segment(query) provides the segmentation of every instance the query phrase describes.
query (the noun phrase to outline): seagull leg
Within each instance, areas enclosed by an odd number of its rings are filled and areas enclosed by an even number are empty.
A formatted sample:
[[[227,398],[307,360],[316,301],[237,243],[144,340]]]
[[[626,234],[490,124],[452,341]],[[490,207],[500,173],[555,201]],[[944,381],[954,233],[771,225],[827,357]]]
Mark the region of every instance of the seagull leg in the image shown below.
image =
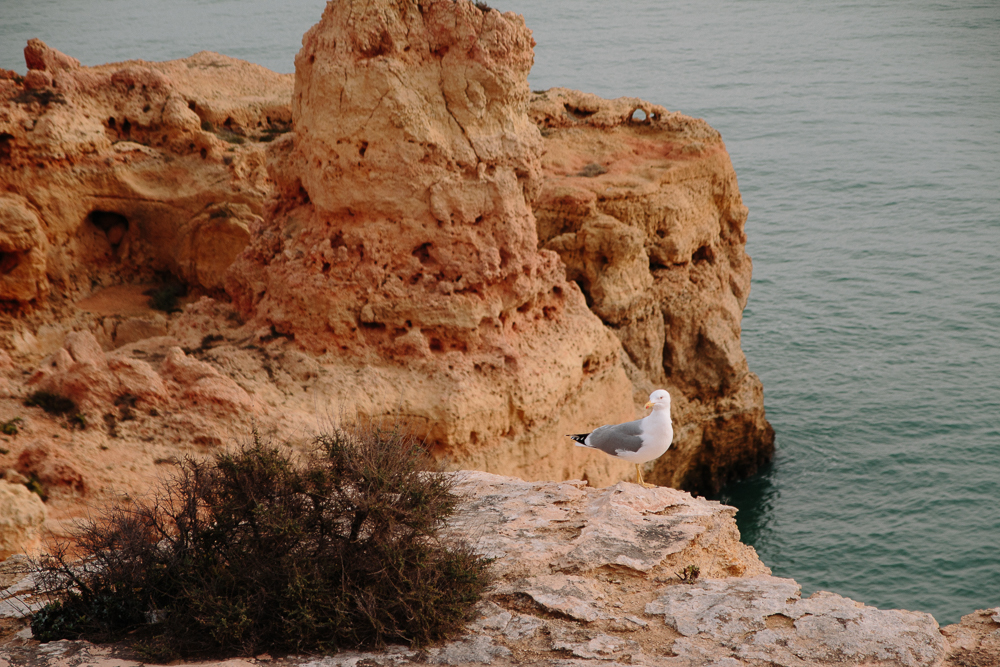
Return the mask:
[[[646,488],[656,488],[657,485],[644,482],[641,473],[639,464],[636,464],[637,481],[636,483]]]

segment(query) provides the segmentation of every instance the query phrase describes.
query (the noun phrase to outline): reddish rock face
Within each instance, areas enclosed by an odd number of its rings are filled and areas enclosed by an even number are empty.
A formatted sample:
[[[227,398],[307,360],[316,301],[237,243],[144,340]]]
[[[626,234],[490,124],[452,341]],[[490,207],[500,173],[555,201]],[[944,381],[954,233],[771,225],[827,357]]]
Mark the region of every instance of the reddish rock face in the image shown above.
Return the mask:
[[[259,418],[277,437],[301,443],[315,423],[348,415],[404,417],[449,465],[536,479],[584,478],[600,486],[633,474],[629,464],[573,445],[564,435],[639,417],[650,390],[663,386],[672,392],[675,442],[651,475],[659,483],[705,492],[751,471],[772,454],[773,434],[764,417],[762,390],[740,350],[740,316],[749,291],[750,262],[744,251],[746,214],[723,142],[709,125],[637,99],[606,100],[559,88],[532,97],[526,82],[534,44],[522,18],[462,2],[373,1],[329,3],[321,22],[305,35],[294,78],[209,52],[166,63],[135,61],[90,68],[34,39],[27,47],[28,76],[0,71],[0,253],[0,344],[17,358],[8,373],[0,362],[0,422],[18,415],[20,397],[41,388],[73,396],[92,423],[111,415],[106,436],[91,428],[75,437],[156,450],[156,461],[178,454],[178,447],[221,444]],[[169,271],[205,298],[179,314],[152,313],[141,285],[156,271]],[[124,393],[149,409],[121,424]],[[223,303],[223,285],[241,314]]]
[[[391,397],[369,384],[348,390],[343,402],[358,405],[357,393],[376,405],[394,400],[440,452],[459,464],[535,478],[583,473],[596,482],[609,482],[627,468],[622,462],[570,447],[564,433],[634,417],[631,386],[619,362],[620,345],[588,309],[576,284],[568,282],[556,252],[538,249],[535,222],[530,203],[539,189],[541,136],[526,114],[533,40],[521,17],[478,8],[470,2],[337,2],[329,4],[321,21],[305,35],[297,60],[293,112],[294,135],[277,144],[270,172],[278,187],[265,221],[227,278],[227,289],[246,317],[346,364],[391,369]]]
[[[160,63],[136,61],[89,67],[33,38],[25,49],[27,76],[0,71],[0,198],[0,312],[30,313],[88,295],[94,287],[151,278],[154,272],[169,272],[194,288],[221,294],[224,272],[249,239],[247,226],[259,217],[270,186],[264,166],[267,141],[289,127],[291,77],[221,55],[204,52],[179,61]]]

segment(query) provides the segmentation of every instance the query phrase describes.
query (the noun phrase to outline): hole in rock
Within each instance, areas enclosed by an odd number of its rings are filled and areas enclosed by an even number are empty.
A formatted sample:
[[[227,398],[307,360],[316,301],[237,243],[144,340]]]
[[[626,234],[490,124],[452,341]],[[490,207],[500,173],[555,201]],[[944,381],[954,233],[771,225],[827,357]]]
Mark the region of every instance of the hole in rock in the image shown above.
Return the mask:
[[[581,280],[576,280],[575,282],[579,287],[585,298],[588,308],[593,308],[593,300],[585,283]]]
[[[426,242],[414,249],[411,254],[415,257],[417,257],[421,264],[428,264],[431,260],[431,258],[429,250],[432,244],[430,242]]]
[[[144,113],[150,111],[151,107],[150,105],[146,104],[145,106],[144,104],[143,111]]]
[[[127,137],[130,133],[131,127],[131,123],[126,119],[122,124],[122,134]]]
[[[5,275],[13,271],[21,263],[22,257],[27,253],[19,252],[0,252],[0,275]]]
[[[200,152],[200,155],[202,159],[206,159],[207,157],[207,150],[206,148],[202,148]]]
[[[646,112],[642,109],[635,109],[631,115],[631,120],[635,122],[644,122],[648,119]]]
[[[713,251],[709,245],[703,245],[692,256],[692,261],[697,262],[708,261],[711,265],[714,261],[715,256]]]
[[[12,141],[14,137],[11,133],[0,133],[0,159],[7,159],[10,157],[12,149],[11,150]]]
[[[595,111],[583,109],[569,104],[564,104],[564,108],[569,115],[577,119],[583,119],[593,115]]]
[[[196,111],[197,107],[197,105],[195,101],[191,100],[192,101],[188,101],[188,108],[193,111]]]
[[[117,128],[116,127],[116,119],[113,117],[109,117],[107,123],[108,128],[113,129]]]
[[[359,156],[364,157],[368,147],[368,142],[366,141],[362,141],[360,146],[359,149]]]
[[[371,330],[385,330],[387,326],[383,323],[377,322],[362,322],[361,325],[363,328]]]
[[[94,210],[87,216],[86,220],[105,233],[111,246],[117,246],[123,239],[129,228],[129,223],[126,217],[118,213],[100,210]]]
[[[429,345],[431,350],[435,352],[443,352],[443,346],[442,341],[438,338],[431,338]]]

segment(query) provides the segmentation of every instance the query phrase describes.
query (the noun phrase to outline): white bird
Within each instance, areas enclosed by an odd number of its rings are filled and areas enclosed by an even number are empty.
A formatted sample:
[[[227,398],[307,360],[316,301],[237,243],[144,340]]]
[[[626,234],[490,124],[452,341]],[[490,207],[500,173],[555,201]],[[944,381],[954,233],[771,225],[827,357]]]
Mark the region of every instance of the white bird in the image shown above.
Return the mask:
[[[645,408],[652,408],[652,412],[645,418],[616,425],[603,425],[590,433],[569,435],[580,446],[593,448],[636,465],[637,483],[650,489],[656,485],[645,483],[642,478],[639,464],[654,460],[666,452],[672,443],[673,433],[670,411],[671,400],[668,391],[661,389],[652,392]]]

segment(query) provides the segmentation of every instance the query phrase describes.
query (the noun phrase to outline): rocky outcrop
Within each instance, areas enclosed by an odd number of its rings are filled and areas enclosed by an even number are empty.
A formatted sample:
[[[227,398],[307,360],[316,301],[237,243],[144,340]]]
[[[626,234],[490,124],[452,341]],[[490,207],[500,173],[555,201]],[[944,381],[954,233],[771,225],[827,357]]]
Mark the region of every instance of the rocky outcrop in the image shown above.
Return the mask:
[[[631,473],[625,463],[572,445],[563,435],[637,417],[651,389],[665,385],[674,395],[675,443],[652,472],[652,480],[705,493],[750,472],[772,455],[773,434],[764,418],[762,392],[739,347],[740,317],[749,289],[750,262],[743,249],[745,212],[722,140],[707,124],[633,98],[610,100],[559,89],[531,96],[526,81],[534,44],[521,18],[463,2],[334,3],[305,38],[295,80],[213,53],[165,63],[129,62],[89,68],[33,39],[25,51],[29,75],[0,77],[0,176],[10,185],[0,197],[0,341],[33,376],[0,378],[11,398],[49,386],[71,393],[96,414],[116,413],[117,385],[90,382],[140,370],[144,346],[77,370],[66,336],[89,330],[104,352],[153,339],[192,352],[240,387],[279,437],[303,439],[303,422],[323,416],[395,414],[408,420],[447,464],[537,479],[581,477],[602,486]],[[173,279],[216,298],[195,337],[187,314],[153,313],[146,304],[149,283]],[[180,436],[183,442],[221,442],[207,423]],[[37,365],[48,354],[55,366]]]
[[[263,164],[266,142],[289,128],[291,78],[248,63],[205,51],[183,60],[160,63],[133,61],[88,68],[34,38],[24,50],[29,71],[23,78],[8,72],[0,78],[0,178],[6,186],[0,197],[0,302],[8,312],[24,313],[41,304],[86,296],[94,286],[151,278],[155,272],[169,272],[197,289],[221,291],[224,271],[248,241],[248,227],[262,214],[262,202],[270,187]]]
[[[704,122],[634,97],[609,100],[567,89],[552,89],[532,95],[531,115],[545,137],[542,190],[534,205],[540,246],[558,252],[566,265],[568,278],[579,284],[592,311],[617,335],[628,357],[622,360],[634,384],[637,404],[643,404],[652,389],[665,386],[673,395],[674,445],[656,462],[652,480],[680,488],[711,494],[733,479],[750,473],[773,455],[774,434],[764,415],[762,384],[750,370],[740,345],[740,320],[750,291],[751,262],[745,251],[747,209],[742,203],[732,165],[718,132]]]
[[[399,646],[367,653],[347,652],[322,658],[257,656],[256,660],[227,660],[216,664],[232,667],[254,663],[323,667],[369,665],[557,665],[576,667],[635,664],[662,667],[803,667],[810,665],[888,667],[924,667],[997,664],[997,610],[975,614],[942,631],[927,613],[876,609],[825,591],[803,598],[795,581],[771,576],[751,548],[740,543],[731,508],[668,488],[646,489],[628,482],[597,490],[578,481],[533,483],[472,471],[451,473],[462,504],[445,529],[444,539],[467,539],[479,552],[494,558],[495,581],[458,639],[417,650]],[[44,666],[61,664],[138,665],[118,648],[67,641],[39,645],[23,630],[3,647],[12,663]],[[30,595],[30,582],[21,581],[0,594],[0,617],[19,617],[38,604]],[[680,575],[698,567],[699,576],[682,581]]]
[[[0,478],[0,562],[15,553],[34,552],[40,545],[41,530],[46,518],[46,507],[40,498],[21,484],[12,483]]]
[[[538,249],[531,203],[540,186],[540,134],[526,113],[533,40],[521,17],[480,8],[470,2],[344,2],[329,3],[320,22],[306,34],[296,64],[292,135],[275,143],[270,171],[278,192],[246,252],[235,262],[226,285],[238,308],[256,326],[268,327],[342,366],[345,377],[375,368],[391,378],[390,393],[371,383],[356,383],[351,392],[387,412],[386,401],[428,441],[437,455],[457,465],[539,479],[581,474],[603,485],[621,477],[627,468],[623,462],[567,446],[563,435],[582,424],[620,421],[634,417],[631,385],[619,361],[619,343],[591,312],[554,252]]]

